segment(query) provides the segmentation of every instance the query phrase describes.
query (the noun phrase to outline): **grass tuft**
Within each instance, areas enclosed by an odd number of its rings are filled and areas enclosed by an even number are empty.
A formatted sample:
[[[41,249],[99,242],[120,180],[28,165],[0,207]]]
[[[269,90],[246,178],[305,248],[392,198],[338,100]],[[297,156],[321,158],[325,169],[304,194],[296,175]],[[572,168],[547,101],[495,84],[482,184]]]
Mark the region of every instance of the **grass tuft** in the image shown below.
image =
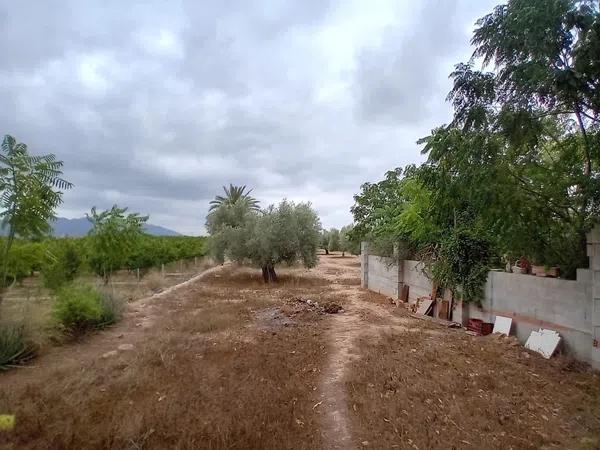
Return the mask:
[[[32,343],[27,334],[26,328],[24,324],[18,324],[4,323],[0,325],[0,370],[6,370],[12,367],[20,365],[26,362],[35,356],[36,350],[36,346]]]

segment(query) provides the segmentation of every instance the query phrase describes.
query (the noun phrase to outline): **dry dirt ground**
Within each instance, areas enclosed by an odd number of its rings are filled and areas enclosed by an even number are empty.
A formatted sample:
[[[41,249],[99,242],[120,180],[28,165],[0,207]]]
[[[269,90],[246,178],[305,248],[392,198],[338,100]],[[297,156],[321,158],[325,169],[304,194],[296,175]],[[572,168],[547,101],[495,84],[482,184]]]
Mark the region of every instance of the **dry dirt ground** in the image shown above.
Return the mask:
[[[0,448],[154,448],[262,449],[363,448],[598,448],[600,431],[600,377],[586,367],[561,356],[547,360],[507,341],[493,337],[479,338],[413,317],[405,309],[392,307],[386,298],[360,289],[358,258],[322,255],[318,268],[310,270],[295,268],[279,270],[280,283],[264,286],[259,271],[228,265],[211,269],[175,289],[132,303],[124,320],[117,326],[74,343],[55,348],[36,360],[33,366],[0,374],[0,413],[16,414],[16,428],[10,432],[0,432]],[[344,308],[336,314],[325,314],[323,309],[334,311],[337,304]]]

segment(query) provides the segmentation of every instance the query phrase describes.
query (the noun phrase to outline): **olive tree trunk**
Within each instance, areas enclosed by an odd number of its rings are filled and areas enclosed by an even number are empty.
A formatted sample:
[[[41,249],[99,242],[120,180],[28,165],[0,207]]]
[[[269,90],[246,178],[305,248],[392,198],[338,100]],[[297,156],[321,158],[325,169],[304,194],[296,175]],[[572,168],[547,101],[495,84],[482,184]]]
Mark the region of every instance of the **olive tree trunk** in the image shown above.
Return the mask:
[[[264,283],[277,282],[277,276],[274,268],[272,265],[262,266],[262,272]]]

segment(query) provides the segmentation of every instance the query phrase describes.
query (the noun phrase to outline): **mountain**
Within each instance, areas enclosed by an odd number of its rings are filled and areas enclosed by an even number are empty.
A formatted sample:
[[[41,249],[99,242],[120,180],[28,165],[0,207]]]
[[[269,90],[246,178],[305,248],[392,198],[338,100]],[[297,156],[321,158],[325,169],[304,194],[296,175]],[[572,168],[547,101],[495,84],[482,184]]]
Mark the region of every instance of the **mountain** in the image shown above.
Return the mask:
[[[54,231],[53,235],[58,237],[69,236],[75,237],[84,236],[88,233],[91,228],[91,223],[85,218],[70,219],[59,217],[51,223]],[[151,224],[144,224],[144,230],[149,234],[159,236],[179,236],[180,234],[173,230],[163,227]]]

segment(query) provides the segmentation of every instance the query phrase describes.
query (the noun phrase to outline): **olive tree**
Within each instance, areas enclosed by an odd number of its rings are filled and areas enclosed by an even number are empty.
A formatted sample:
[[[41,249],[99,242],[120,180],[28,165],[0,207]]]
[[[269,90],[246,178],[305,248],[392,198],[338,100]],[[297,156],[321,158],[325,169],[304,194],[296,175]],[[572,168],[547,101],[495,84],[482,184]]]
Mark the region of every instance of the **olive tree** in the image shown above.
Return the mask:
[[[340,249],[342,252],[342,256],[345,256],[345,253],[348,252],[355,255],[360,254],[360,243],[352,239],[352,235],[353,225],[347,225],[340,229],[339,237],[339,241]]]
[[[332,228],[329,232],[329,250],[332,251],[337,251],[341,250],[340,245],[340,232],[337,228]]]
[[[316,213],[308,203],[295,203],[284,200],[277,206],[272,205],[262,211],[255,211],[243,203],[221,206],[210,213],[207,218],[207,228],[211,236],[210,249],[215,258],[220,261],[227,259],[241,263],[249,263],[261,268],[264,281],[269,282],[277,281],[275,266],[282,263],[290,265],[300,261],[307,268],[316,266],[320,237],[320,222]]]

